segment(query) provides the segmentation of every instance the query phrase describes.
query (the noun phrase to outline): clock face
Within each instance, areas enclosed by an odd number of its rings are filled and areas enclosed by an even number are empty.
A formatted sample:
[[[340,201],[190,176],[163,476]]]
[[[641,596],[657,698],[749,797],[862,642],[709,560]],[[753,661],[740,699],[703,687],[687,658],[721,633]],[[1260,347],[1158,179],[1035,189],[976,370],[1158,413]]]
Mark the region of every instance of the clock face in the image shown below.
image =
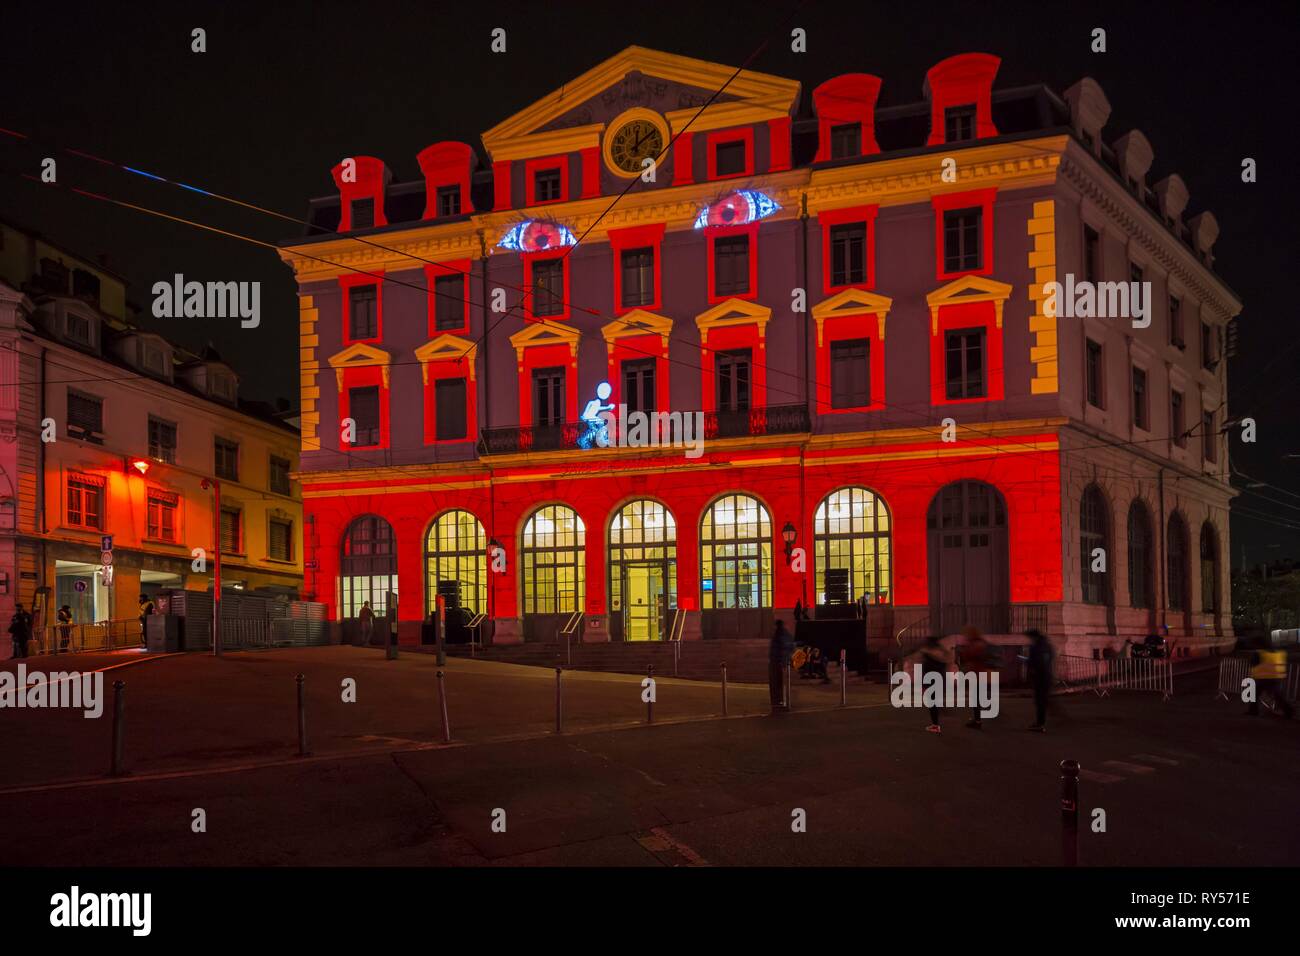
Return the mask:
[[[638,175],[646,168],[643,160],[658,158],[664,147],[664,139],[660,128],[649,120],[637,118],[626,122],[613,131],[610,137],[608,156],[615,170],[624,175]]]

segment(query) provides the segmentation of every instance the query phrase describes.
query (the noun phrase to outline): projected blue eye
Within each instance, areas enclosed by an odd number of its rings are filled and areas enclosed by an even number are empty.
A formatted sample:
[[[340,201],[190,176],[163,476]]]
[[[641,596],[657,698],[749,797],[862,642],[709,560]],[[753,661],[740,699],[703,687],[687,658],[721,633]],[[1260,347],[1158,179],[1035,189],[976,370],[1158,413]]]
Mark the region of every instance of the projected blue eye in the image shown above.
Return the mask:
[[[694,224],[695,229],[720,226],[745,225],[764,219],[780,209],[780,205],[764,193],[753,190],[737,190],[720,198],[701,211]]]
[[[548,220],[529,220],[515,225],[499,240],[498,247],[525,252],[535,252],[575,245],[576,240],[571,230],[567,227]]]

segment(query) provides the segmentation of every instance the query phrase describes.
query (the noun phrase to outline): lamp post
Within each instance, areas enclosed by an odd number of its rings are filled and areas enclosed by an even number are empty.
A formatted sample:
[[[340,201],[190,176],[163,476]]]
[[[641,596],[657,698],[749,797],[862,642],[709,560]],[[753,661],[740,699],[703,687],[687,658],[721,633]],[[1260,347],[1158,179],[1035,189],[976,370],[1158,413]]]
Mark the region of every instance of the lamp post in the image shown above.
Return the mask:
[[[797,536],[797,530],[791,522],[787,521],[782,529],[781,534],[784,544],[784,549],[787,565],[791,564],[792,554]]]
[[[205,490],[212,488],[214,495],[214,562],[213,595],[214,600],[213,613],[213,639],[212,644],[214,657],[221,657],[221,617],[220,612],[221,590],[221,537],[220,483],[217,479],[204,477],[201,482],[201,487]]]

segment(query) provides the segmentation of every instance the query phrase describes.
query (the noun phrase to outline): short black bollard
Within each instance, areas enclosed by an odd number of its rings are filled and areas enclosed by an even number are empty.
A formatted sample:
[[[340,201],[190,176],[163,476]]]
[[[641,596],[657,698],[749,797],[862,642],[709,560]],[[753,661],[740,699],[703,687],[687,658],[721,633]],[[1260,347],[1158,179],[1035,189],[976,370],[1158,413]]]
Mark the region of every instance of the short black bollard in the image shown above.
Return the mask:
[[[1060,806],[1061,811],[1063,866],[1078,866],[1078,804],[1079,788],[1078,781],[1080,767],[1078,761],[1066,759],[1061,762],[1060,767],[1062,773]]]
[[[649,682],[646,686],[647,694],[647,715],[646,719],[648,723],[652,723],[654,719],[654,698],[655,694],[654,671],[653,663],[647,666],[647,678]]]
[[[725,660],[721,664],[721,681],[722,703],[722,716],[728,716],[728,695],[727,666]]]
[[[783,699],[784,709],[788,711],[792,709],[792,665],[788,660],[783,667]]]
[[[556,681],[555,722],[555,730],[556,734],[562,734],[562,668],[558,666],[555,669]]]
[[[297,690],[297,715],[299,756],[308,756],[306,729],[305,696],[305,675],[299,672],[295,679]]]
[[[452,738],[450,728],[444,676],[443,672],[440,669],[436,674],[440,703],[441,717],[443,738],[443,742],[450,743]]]
[[[113,684],[115,696],[114,703],[112,734],[111,776],[119,776],[124,774],[124,711],[125,703],[124,696],[125,682],[117,679]]]

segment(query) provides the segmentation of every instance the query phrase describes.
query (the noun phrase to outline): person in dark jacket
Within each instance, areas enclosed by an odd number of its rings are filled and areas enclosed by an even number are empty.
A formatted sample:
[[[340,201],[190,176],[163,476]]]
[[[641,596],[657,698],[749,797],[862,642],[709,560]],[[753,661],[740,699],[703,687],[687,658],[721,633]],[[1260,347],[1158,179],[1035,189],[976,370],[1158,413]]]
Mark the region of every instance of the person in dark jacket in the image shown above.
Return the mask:
[[[73,612],[69,605],[65,604],[58,609],[57,615],[60,637],[60,652],[65,654],[68,650],[71,640],[73,617]]]
[[[1031,642],[1027,659],[1028,678],[1034,693],[1036,720],[1029,730],[1036,732],[1044,732],[1048,699],[1050,694],[1053,675],[1054,650],[1046,635],[1034,628],[1025,633]]]
[[[28,656],[27,645],[31,637],[32,619],[22,604],[18,602],[8,630],[12,638],[14,658],[24,658]]]
[[[785,700],[784,689],[784,672],[792,657],[794,649],[794,641],[783,620],[778,619],[770,642],[769,655],[769,687],[772,713],[789,712],[789,702]]]
[[[979,629],[973,626],[967,626],[963,631],[963,641],[959,649],[960,671],[973,672],[978,675],[991,671],[992,667],[990,648]],[[977,701],[972,701],[972,709],[971,719],[966,726],[975,729],[982,729],[981,711]]]
[[[922,681],[928,673],[938,673],[941,677],[946,673],[951,660],[950,654],[939,635],[930,635],[914,656],[920,662],[922,671]],[[940,707],[933,706],[928,709],[931,722],[925,729],[932,733],[940,733]]]

